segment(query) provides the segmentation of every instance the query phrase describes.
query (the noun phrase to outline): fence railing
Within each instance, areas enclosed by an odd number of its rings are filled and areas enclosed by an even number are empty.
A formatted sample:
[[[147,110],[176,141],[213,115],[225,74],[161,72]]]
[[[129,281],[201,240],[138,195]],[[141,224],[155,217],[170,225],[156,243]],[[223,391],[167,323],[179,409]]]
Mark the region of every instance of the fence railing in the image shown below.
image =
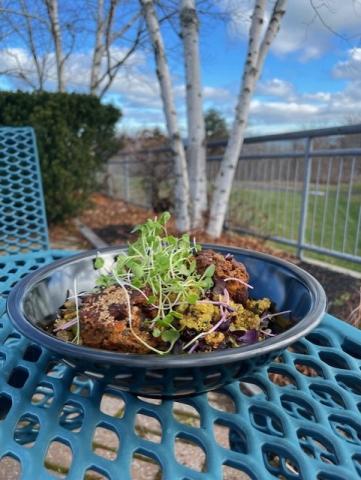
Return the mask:
[[[361,264],[361,125],[355,125],[249,138],[245,140],[235,175],[226,221],[226,228],[255,235],[295,247],[299,256],[305,251],[326,255]],[[168,148],[130,152],[121,152],[108,163],[108,191],[112,195],[145,207],[167,208],[174,180],[172,173],[172,159]],[[216,177],[226,141],[214,141],[208,143],[207,170],[210,187]]]

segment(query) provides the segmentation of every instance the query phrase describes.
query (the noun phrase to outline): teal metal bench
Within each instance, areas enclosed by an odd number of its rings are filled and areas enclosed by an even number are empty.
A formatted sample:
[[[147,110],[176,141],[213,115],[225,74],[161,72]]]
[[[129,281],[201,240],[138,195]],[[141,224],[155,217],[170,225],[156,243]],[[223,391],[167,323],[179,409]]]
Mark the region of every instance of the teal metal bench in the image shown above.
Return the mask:
[[[120,391],[99,381],[87,379],[39,345],[32,344],[13,329],[4,310],[0,319],[0,459],[16,460],[24,480],[50,480],[61,474],[69,480],[96,479],[219,480],[223,478],[265,480],[355,480],[361,478],[361,332],[327,315],[318,329],[295,344],[277,360],[246,380],[249,386],[236,382],[224,388],[216,399],[213,394],[170,401],[155,402]],[[0,228],[2,246],[7,255],[0,256],[0,292],[5,296],[19,279],[31,271],[55,260],[68,252],[47,250],[47,233],[38,162],[32,129],[1,129],[0,168],[5,174],[5,188],[2,192],[1,214],[5,219]],[[140,477],[132,466],[134,458],[141,458],[160,468],[162,475],[155,473]],[[44,460],[51,445],[57,450],[65,449],[69,452],[67,465],[51,465]],[[194,464],[191,452],[186,459],[179,450],[180,443],[186,449],[191,443],[203,452],[204,464],[202,468]],[[105,438],[119,439],[105,449],[98,446],[96,434],[100,430],[105,431]],[[139,414],[155,424],[148,435],[136,422]]]
[[[11,254],[48,249],[48,234],[39,164],[34,132],[32,128],[26,127],[22,128],[8,127],[1,127],[0,132],[0,181],[1,185],[0,198],[0,254]]]

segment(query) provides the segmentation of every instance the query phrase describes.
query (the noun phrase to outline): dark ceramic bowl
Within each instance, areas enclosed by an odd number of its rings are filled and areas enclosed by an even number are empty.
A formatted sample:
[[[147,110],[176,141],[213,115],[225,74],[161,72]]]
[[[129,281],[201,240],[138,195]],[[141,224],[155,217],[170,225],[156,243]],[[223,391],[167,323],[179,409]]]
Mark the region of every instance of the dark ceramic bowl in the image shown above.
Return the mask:
[[[66,300],[67,291],[73,289],[74,278],[77,278],[77,291],[86,291],[94,288],[96,277],[99,273],[92,267],[97,251],[87,252],[57,261],[34,272],[19,282],[9,295],[7,308],[10,318],[17,329],[34,342],[56,353],[68,364],[92,378],[101,379],[124,390],[144,396],[159,397],[174,397],[191,395],[214,389],[248,375],[272,360],[291,344],[311,331],[320,321],[325,311],[326,297],[323,288],[312,276],[296,266],[283,260],[261,253],[235,248],[210,245],[204,245],[224,254],[229,253],[245,264],[250,275],[250,282],[254,288],[251,293],[253,298],[269,297],[276,305],[277,311],[292,310],[293,326],[286,331],[262,342],[243,347],[205,353],[159,356],[155,354],[143,355],[117,353],[64,342],[44,331],[42,327],[53,321],[57,310]],[[107,263],[111,263],[122,248],[106,248],[101,252]]]

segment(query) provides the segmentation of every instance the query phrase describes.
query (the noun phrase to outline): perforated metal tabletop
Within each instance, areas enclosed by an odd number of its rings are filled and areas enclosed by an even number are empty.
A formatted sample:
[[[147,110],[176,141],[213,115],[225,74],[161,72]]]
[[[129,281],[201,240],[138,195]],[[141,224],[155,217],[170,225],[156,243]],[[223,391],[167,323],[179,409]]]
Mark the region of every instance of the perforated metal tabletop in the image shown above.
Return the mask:
[[[306,338],[298,342],[261,372],[244,380],[258,387],[257,393],[240,383],[232,383],[219,392],[176,401],[154,401],[135,397],[80,375],[40,346],[32,344],[13,329],[4,310],[5,299],[1,297],[0,349],[0,459],[0,478],[3,479],[1,469],[10,458],[18,460],[22,478],[28,480],[44,480],[59,477],[75,480],[107,478],[112,480],[125,479],[208,480],[253,478],[258,480],[281,479],[353,480],[361,477],[361,332],[326,314],[319,328]],[[51,251],[0,257],[1,293],[6,294],[18,280],[28,272],[65,254]],[[138,472],[133,459],[146,463],[146,468]],[[57,462],[57,455],[62,449],[66,451],[63,464]],[[203,458],[200,465],[195,458]]]

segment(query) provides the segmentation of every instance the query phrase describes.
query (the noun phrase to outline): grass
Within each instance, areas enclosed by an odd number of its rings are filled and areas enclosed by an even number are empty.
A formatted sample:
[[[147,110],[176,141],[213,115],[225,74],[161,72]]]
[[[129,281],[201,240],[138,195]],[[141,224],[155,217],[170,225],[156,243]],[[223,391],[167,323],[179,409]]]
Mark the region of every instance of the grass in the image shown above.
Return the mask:
[[[258,183],[249,180],[245,182],[235,181],[230,201],[229,213],[227,222],[230,227],[238,227],[268,236],[278,236],[297,241],[298,231],[301,215],[302,193],[302,183],[290,184],[288,191],[286,183],[279,183],[279,189],[275,186],[264,182]],[[305,242],[309,244],[355,255],[361,255],[361,231],[356,245],[361,199],[361,183],[354,183],[351,190],[350,202],[348,202],[349,182],[340,183],[339,189],[334,185],[322,185],[310,184]],[[128,189],[130,202],[145,205],[149,203],[144,187],[143,176],[134,176],[129,179]],[[306,252],[307,257],[361,272],[361,265],[345,260],[337,259],[323,254]],[[124,180],[120,178],[113,178],[114,185],[119,194],[124,197]],[[295,248],[281,245],[287,250],[295,252]],[[344,242],[344,228],[346,233]]]
[[[268,236],[276,236],[294,240],[298,239],[298,228],[301,216],[302,193],[301,184],[292,189],[280,188],[271,188],[264,185],[247,183],[244,187],[241,182],[236,182],[231,195],[228,221],[229,227],[239,227]],[[357,229],[359,220],[361,200],[361,184],[354,185],[349,197],[349,184],[341,184],[338,190],[334,185],[327,190],[325,185],[316,186],[311,184],[307,212],[307,219],[305,235],[305,242],[312,245],[355,255],[361,255],[361,231],[357,239]],[[361,271],[361,266],[352,262],[336,259],[313,253],[307,253],[307,256],[319,259],[326,259],[330,263]]]

